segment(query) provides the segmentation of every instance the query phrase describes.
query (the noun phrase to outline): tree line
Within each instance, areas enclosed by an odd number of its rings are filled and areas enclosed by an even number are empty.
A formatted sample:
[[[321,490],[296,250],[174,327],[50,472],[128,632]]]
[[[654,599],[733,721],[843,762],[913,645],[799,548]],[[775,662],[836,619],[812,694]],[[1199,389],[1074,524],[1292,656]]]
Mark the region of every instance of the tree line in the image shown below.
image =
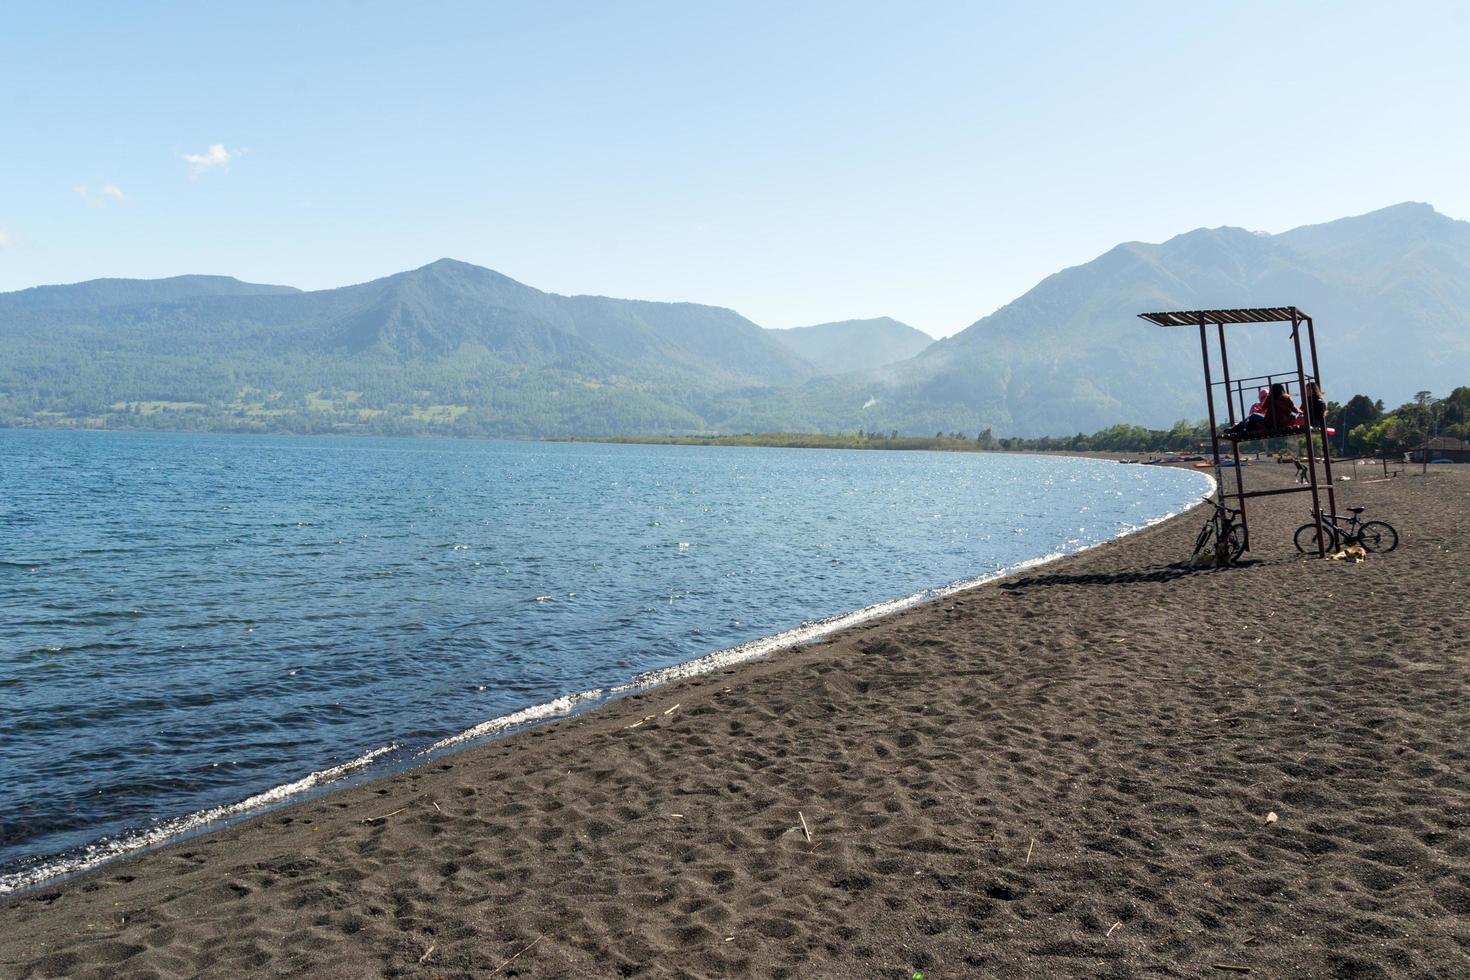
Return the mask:
[[[885,432],[860,430],[850,433],[773,432],[663,436],[613,436],[596,440],[605,442],[779,447],[958,451],[1105,452],[1151,454],[1208,452],[1210,444],[1209,422],[1181,420],[1166,430],[1121,423],[1091,434],[1032,437],[996,437],[990,427],[973,436],[961,431],[940,431],[931,436],[902,435],[896,429]],[[1470,441],[1470,386],[1459,387],[1440,399],[1425,390],[1393,411],[1386,411],[1382,401],[1356,394],[1345,403],[1328,402],[1327,417],[1333,454],[1339,457],[1397,454],[1417,448],[1434,436],[1447,436]],[[1267,451],[1299,449],[1301,437],[1282,437],[1257,444],[1257,448]]]

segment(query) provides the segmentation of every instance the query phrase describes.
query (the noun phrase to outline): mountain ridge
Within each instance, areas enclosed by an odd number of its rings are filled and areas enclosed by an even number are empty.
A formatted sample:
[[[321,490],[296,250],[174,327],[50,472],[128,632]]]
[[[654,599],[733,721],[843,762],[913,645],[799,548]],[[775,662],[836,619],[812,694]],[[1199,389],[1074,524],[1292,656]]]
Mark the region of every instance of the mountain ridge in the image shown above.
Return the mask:
[[[0,311],[44,307],[86,308],[92,306],[174,301],[215,296],[287,295],[302,292],[291,286],[248,283],[229,276],[188,274],[157,279],[99,278],[71,284],[45,284],[0,294]],[[120,298],[123,293],[128,294],[126,299]]]
[[[913,357],[934,341],[928,334],[890,317],[877,317],[828,322],[809,326],[775,329],[771,331],[778,341],[821,368],[823,374],[838,374],[867,369],[875,369]]]
[[[1121,421],[1162,427],[1202,411],[1197,337],[1138,321],[1139,311],[1293,304],[1314,315],[1329,398],[1365,391],[1390,400],[1462,383],[1470,365],[1470,225],[1413,202],[1271,235],[1229,226],[1192,229],[1159,243],[1123,242],[1088,262],[1062,269],[960,332],[936,341],[888,317],[771,331],[724,307],[544,292],[492,270],[448,258],[359,284],[309,292],[202,275],[153,280],[100,280],[0,294],[0,420],[13,424],[109,424],[532,436],[778,430],[943,432],[987,429],[1022,436],[1090,431]],[[1290,350],[1271,328],[1232,329],[1232,367],[1236,375],[1281,370]],[[891,333],[915,349],[898,357],[862,332]],[[805,337],[824,341],[802,352]]]

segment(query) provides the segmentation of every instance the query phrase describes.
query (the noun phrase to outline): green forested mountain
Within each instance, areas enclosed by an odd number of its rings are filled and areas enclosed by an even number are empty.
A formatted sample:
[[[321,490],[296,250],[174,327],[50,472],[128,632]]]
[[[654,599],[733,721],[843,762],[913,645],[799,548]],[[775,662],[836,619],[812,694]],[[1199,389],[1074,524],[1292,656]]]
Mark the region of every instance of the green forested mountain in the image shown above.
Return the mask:
[[[1228,228],[1194,230],[1161,244],[1129,243],[1049,277],[1011,304],[906,359],[885,363],[896,347],[926,339],[892,321],[858,321],[793,331],[768,331],[721,307],[548,294],[491,271],[449,260],[356,286],[309,292],[199,275],[152,281],[105,280],[0,294],[0,424],[23,424],[533,436],[769,431],[993,432],[1021,436],[1091,432],[1122,421],[1158,428],[1203,414],[1196,332],[1153,327],[1135,317],[1144,310],[1296,304],[1315,316],[1328,398],[1370,391],[1396,404],[1422,389],[1447,391],[1470,373],[1470,223],[1452,220],[1418,203],[1273,235]],[[1285,327],[1257,326],[1232,329],[1232,368],[1237,376],[1291,368]]]
[[[344,430],[535,435],[699,428],[705,425],[695,404],[710,392],[749,386],[789,386],[814,376],[818,370],[743,317],[719,307],[547,294],[492,271],[446,259],[417,270],[335,290],[299,292],[270,287],[226,290],[206,276],[132,284],[108,281],[0,295],[0,419],[23,422],[325,431]]]
[[[849,320],[772,331],[772,335],[786,347],[817,366],[822,374],[837,374],[876,369],[913,357],[933,342],[933,338],[915,328],[888,317]]]

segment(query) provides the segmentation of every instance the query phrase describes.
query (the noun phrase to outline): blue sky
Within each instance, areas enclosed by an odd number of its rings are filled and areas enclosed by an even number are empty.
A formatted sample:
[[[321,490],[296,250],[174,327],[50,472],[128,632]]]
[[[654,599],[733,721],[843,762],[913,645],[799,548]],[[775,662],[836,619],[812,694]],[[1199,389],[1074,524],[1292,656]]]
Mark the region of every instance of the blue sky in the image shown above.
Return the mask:
[[[1158,241],[1194,227],[1228,224],[1271,232],[1419,199],[1456,218],[1470,218],[1470,3],[769,3],[365,3],[9,4],[0,39],[0,290],[104,276],[153,277],[201,271],[315,289],[366,280],[449,256],[491,267],[545,290],[722,304],[770,327],[889,314],[938,336],[956,332],[1060,268],[1087,261],[1122,240]]]

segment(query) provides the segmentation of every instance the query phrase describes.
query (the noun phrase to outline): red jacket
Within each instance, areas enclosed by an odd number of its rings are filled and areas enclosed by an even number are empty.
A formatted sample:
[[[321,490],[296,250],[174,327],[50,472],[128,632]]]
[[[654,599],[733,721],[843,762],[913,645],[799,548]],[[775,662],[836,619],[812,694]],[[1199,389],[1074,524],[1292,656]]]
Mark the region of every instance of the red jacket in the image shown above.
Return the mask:
[[[1287,428],[1293,423],[1300,413],[1289,393],[1269,398],[1266,408],[1267,427],[1273,429]]]

